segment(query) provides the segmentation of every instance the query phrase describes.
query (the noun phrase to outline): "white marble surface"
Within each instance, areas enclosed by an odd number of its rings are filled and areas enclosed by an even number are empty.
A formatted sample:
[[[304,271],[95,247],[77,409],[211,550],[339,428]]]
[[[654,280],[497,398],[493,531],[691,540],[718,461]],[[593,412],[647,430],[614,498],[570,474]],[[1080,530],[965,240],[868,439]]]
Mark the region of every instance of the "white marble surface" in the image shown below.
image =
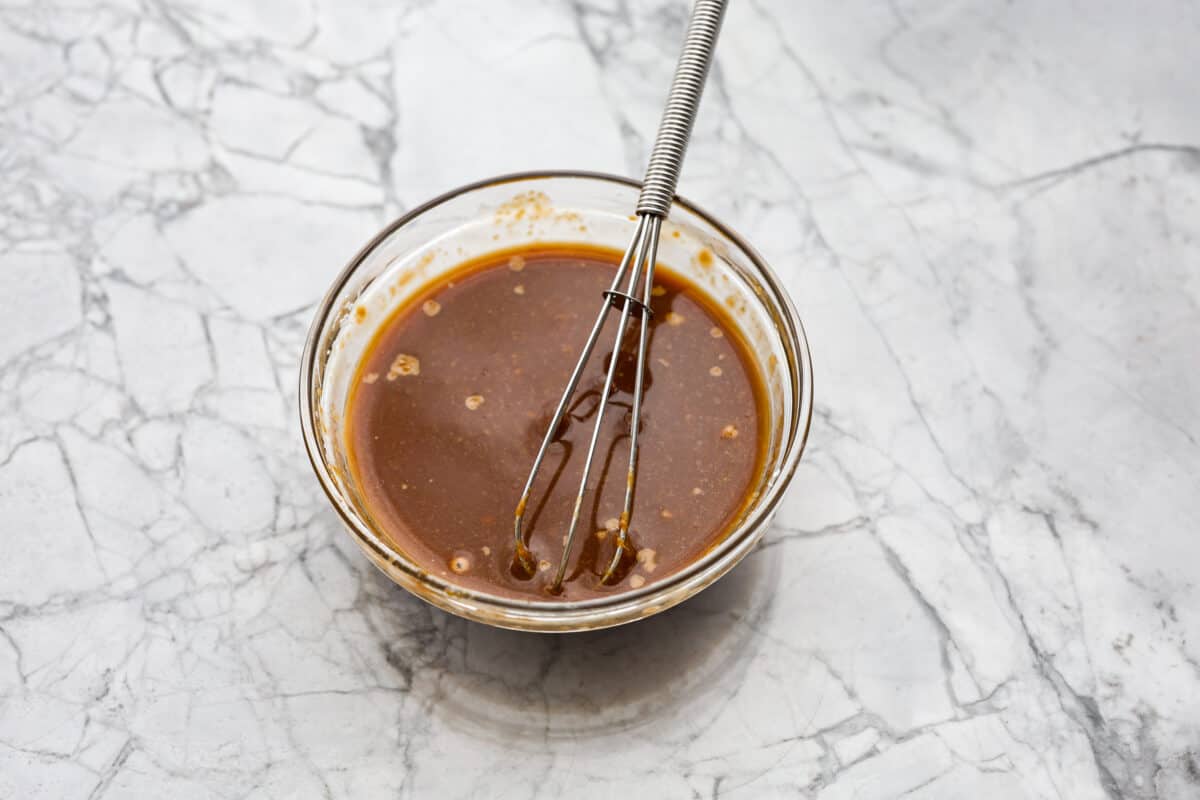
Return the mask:
[[[342,262],[383,223],[424,198],[462,182],[510,170],[566,166],[640,175],[687,11],[682,0],[403,1],[17,0],[0,6],[0,798],[472,797],[1185,798],[1200,796],[1200,110],[1200,7],[1194,3],[734,1],[680,190],[748,235],[785,276],[809,329],[817,372],[817,410],[808,453],[776,528],[742,566],[707,593],[661,617],[609,633],[555,638],[493,631],[436,612],[383,580],[340,531],[303,458],[295,409],[297,358],[313,304]]]

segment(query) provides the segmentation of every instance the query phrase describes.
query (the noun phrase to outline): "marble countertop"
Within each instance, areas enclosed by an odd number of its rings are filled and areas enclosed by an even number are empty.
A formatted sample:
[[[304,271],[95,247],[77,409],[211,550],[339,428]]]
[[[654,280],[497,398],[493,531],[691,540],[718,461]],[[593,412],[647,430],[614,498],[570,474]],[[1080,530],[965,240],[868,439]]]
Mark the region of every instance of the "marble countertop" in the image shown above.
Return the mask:
[[[1200,6],[1182,0],[1142,3],[734,1],[680,190],[748,236],[784,276],[809,331],[817,377],[813,434],[798,477],[765,543],[714,588],[662,616],[614,631],[555,638],[491,630],[438,612],[386,582],[340,530],[304,459],[296,412],[297,360],[314,303],[341,264],[384,223],[436,192],[503,171],[570,167],[640,175],[688,11],[682,0],[453,2],[163,0],[54,3],[27,0],[0,7],[0,798],[438,797],[1189,798],[1200,796],[1200,334]]]

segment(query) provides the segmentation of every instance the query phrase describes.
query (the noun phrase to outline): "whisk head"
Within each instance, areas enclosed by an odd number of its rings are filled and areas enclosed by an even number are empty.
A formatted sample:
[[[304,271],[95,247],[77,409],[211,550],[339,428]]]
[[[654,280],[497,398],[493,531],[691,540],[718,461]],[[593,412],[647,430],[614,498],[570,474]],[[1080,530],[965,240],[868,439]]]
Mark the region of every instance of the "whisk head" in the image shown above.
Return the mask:
[[[590,357],[596,346],[608,315],[620,311],[612,357],[609,362],[576,496],[561,558],[549,588],[551,592],[561,591],[581,517],[584,500],[605,413],[611,397],[619,360],[618,355],[628,327],[635,316],[639,319],[629,453],[623,509],[618,519],[614,552],[600,580],[603,584],[611,581],[625,556],[634,554],[629,532],[637,475],[639,421],[644,385],[655,262],[663,217],[657,213],[644,211],[638,214],[638,224],[632,240],[623,256],[611,286],[604,294],[603,303],[542,440],[514,514],[514,565],[530,577],[536,572],[538,563],[526,540],[524,522],[536,476],[563,420]]]

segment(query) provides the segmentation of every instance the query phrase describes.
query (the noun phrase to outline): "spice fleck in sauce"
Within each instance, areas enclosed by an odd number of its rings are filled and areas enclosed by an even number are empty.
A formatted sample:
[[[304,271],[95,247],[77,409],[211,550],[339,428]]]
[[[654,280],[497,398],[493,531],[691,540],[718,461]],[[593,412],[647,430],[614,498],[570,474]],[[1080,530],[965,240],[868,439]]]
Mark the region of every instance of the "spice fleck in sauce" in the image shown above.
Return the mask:
[[[513,568],[513,514],[533,459],[621,256],[612,250],[538,244],[479,258],[419,294],[384,322],[359,365],[346,416],[351,468],[369,513],[394,544],[427,571],[467,588],[529,599],[579,600],[631,590],[659,581],[691,563],[721,540],[749,499],[763,465],[761,380],[735,327],[701,291],[662,267],[656,271],[635,500],[629,531],[637,551],[609,585],[598,581],[611,557],[624,499],[638,324],[626,336],[562,594],[547,592],[560,558],[620,314],[611,313],[561,429],[540,470],[525,521],[527,540],[540,565],[532,578]]]

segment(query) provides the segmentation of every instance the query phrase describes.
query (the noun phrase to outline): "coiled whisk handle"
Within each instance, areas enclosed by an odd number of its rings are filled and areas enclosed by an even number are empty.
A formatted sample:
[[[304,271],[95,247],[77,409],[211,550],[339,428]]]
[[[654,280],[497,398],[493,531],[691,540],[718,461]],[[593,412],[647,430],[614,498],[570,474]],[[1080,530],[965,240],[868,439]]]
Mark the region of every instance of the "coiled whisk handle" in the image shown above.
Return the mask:
[[[638,214],[650,214],[665,219],[671,206],[682,164],[711,62],[726,6],[728,0],[697,0],[692,12],[683,47],[676,69],[639,198],[636,210]]]

